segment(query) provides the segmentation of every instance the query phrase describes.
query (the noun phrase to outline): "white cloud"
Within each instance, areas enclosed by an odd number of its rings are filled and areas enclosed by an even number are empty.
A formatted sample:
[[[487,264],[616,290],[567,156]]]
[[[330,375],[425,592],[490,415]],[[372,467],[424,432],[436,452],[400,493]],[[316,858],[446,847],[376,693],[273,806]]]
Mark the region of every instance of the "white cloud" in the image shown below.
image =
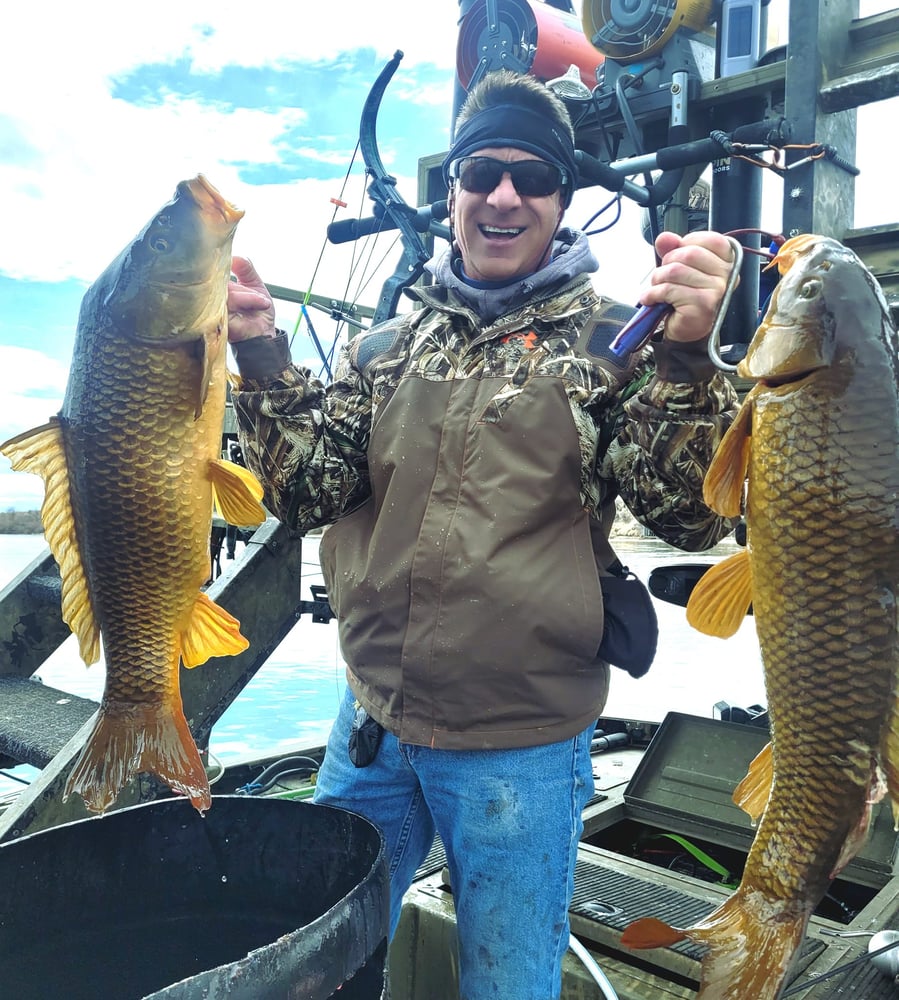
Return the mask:
[[[277,162],[272,141],[303,113],[289,108],[277,114],[244,110],[229,114],[193,101],[169,101],[157,107],[143,108],[110,101],[104,112],[107,127],[86,145],[64,128],[49,137],[40,151],[45,165],[39,173],[14,165],[0,165],[0,189],[7,192],[4,230],[7,238],[0,245],[0,270],[14,277],[53,280],[73,277],[91,281],[172,195],[177,181],[203,171],[233,203],[247,205],[252,188],[238,180],[234,158],[261,164]],[[271,216],[271,225],[281,225],[282,216],[279,212]]]
[[[214,70],[226,63],[255,66],[293,60],[329,59],[339,53],[369,46],[385,56],[400,48],[409,62],[431,61],[450,67],[454,61],[455,26],[459,13],[458,0],[428,0],[426,17],[421,0],[394,0],[379,10],[368,0],[345,0],[330,11],[309,1],[258,0],[250,6],[237,0],[186,3],[181,0],[160,0],[145,6],[121,4],[115,0],[94,0],[88,5],[61,4],[49,20],[45,10],[34,4],[17,4],[4,13],[5,36],[9,39],[41,38],[40,59],[27,44],[8,45],[5,54],[8,69],[43,81],[42,93],[48,97],[75,88],[78,78],[120,72],[142,62],[170,61],[188,55],[201,70]],[[62,68],[76,72],[75,79],[59,72]]]
[[[154,106],[140,107],[112,97],[112,80],[138,66],[187,59],[197,73],[214,72],[227,65],[260,66],[333,59],[339,52],[371,47],[386,60],[398,47],[405,51],[404,66],[431,61],[452,69],[458,0],[429,0],[427,17],[422,18],[420,0],[391,0],[387,17],[375,16],[368,0],[347,0],[333,16],[310,3],[256,2],[250,14],[243,2],[187,3],[164,0],[143,8],[96,0],[90,6],[61,5],[48,23],[44,12],[34,4],[17,4],[4,14],[6,38],[41,39],[40,59],[29,44],[8,44],[0,70],[0,189],[4,203],[4,239],[0,245],[0,273],[19,278],[58,280],[71,276],[90,281],[171,195],[177,181],[201,171],[231,200],[251,210],[257,202],[279,202],[267,217],[271,237],[258,242],[280,245],[277,232],[291,216],[301,221],[308,213],[301,207],[286,209],[281,198],[302,202],[303,185],[261,194],[238,181],[235,163],[276,164],[280,158],[274,142],[288,128],[304,122],[303,107],[229,112],[225,107],[170,95]],[[412,99],[436,107],[447,102],[447,88],[429,87],[408,95]],[[351,147],[346,150],[309,150],[321,163],[348,163]],[[314,183],[308,188],[311,200],[319,196]]]
[[[0,369],[4,374],[4,380],[7,387],[4,391],[4,404],[0,413],[0,441],[42,424],[59,411],[65,390],[68,373],[67,367],[37,350],[14,346],[0,345]]]
[[[21,347],[0,345],[0,365],[7,387],[4,393],[4,404],[0,412],[0,442],[45,423],[60,409],[68,375],[67,367],[36,350]],[[22,472],[12,473],[7,457],[0,457],[0,509],[36,509],[43,500],[43,482],[39,476]]]
[[[17,473],[11,471],[5,459],[0,458],[0,510],[38,510],[42,504],[44,495],[43,482],[39,477],[25,473]]]

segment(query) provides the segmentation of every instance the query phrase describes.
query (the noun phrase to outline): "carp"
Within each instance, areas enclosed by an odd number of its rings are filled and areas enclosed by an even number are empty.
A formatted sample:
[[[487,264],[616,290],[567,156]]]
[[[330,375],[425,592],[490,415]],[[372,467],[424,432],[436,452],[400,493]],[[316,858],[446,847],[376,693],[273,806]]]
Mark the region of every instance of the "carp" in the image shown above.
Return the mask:
[[[220,458],[226,394],[227,296],[233,234],[242,215],[201,175],[178,184],[176,193],[88,289],[81,304],[70,372],[61,412],[46,424],[0,444],[13,468],[43,476],[45,493],[41,511],[46,539],[61,571],[63,618],[77,637],[81,657],[88,666],[99,659],[101,642],[106,663],[105,688],[92,732],[68,777],[64,798],[77,791],[89,809],[103,813],[137,771],[150,771],[203,812],[212,803],[207,775],[181,706],[179,663],[191,668],[211,657],[238,653],[248,646],[236,619],[208,598],[201,589],[210,576],[210,532],[214,503],[226,520],[245,527],[265,520],[261,487],[249,471]]]
[[[707,570],[690,596],[687,620],[702,632],[723,637],[733,634],[752,604],[764,670],[772,737],[734,793],[734,801],[758,824],[739,887],[719,908],[690,928],[678,930],[648,916],[625,929],[623,944],[638,948],[665,946],[687,937],[709,947],[702,964],[701,1000],[774,1000],[780,995],[811,915],[835,877],[862,847],[874,804],[888,793],[895,813],[899,797],[899,629],[896,622],[899,551],[899,345],[887,304],[875,279],[851,250],[832,238],[804,234],[786,241],[773,262],[783,275],[737,374],[756,380],[714,457],[704,483],[705,502],[724,516],[738,516],[745,505],[748,548]]]

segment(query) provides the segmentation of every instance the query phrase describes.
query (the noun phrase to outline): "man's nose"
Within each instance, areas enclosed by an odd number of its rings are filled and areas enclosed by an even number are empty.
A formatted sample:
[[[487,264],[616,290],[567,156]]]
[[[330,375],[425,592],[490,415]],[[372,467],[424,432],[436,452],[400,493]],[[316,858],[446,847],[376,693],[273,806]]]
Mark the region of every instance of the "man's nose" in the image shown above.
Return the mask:
[[[511,174],[507,171],[502,174],[502,177],[488,197],[488,202],[497,206],[502,207],[516,204],[520,202],[520,196],[512,181]]]

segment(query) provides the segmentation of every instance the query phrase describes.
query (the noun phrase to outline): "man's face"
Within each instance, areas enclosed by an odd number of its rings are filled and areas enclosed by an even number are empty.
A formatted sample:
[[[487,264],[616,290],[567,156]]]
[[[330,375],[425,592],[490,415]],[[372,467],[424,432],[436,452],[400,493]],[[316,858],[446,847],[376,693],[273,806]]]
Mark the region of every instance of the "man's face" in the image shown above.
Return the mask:
[[[560,190],[541,196],[522,195],[516,190],[509,173],[504,172],[495,187],[486,194],[465,190],[459,179],[455,181],[453,224],[466,275],[477,281],[503,281],[533,273],[547,262],[555,233],[563,213]],[[481,148],[472,156],[487,157],[509,163],[540,159],[531,153],[513,148]]]

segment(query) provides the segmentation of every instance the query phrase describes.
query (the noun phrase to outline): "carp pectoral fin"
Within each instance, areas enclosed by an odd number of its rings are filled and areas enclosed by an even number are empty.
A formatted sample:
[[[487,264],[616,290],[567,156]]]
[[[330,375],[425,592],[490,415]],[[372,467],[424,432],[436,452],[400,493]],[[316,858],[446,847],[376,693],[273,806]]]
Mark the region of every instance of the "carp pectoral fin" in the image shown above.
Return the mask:
[[[200,420],[213,376],[212,371],[212,361],[205,337],[199,335],[196,339],[189,342],[188,349],[196,362],[193,369],[194,374],[189,384],[192,397],[194,401],[194,420]]]
[[[228,461],[220,459],[211,461],[210,466],[210,476],[213,486],[214,503],[222,517],[230,523],[239,526],[255,526],[266,520],[266,511],[259,502],[263,495],[263,489],[255,475],[247,469]]]
[[[686,616],[689,624],[704,634],[721,638],[728,638],[736,633],[745,617],[752,602],[752,574],[748,549],[744,549],[713,566],[703,574],[692,591],[687,604]]]
[[[733,794],[733,802],[751,817],[753,825],[757,824],[767,806],[773,780],[773,756],[772,745],[770,741],[759,753],[750,764],[747,774],[737,785]]]
[[[181,658],[185,667],[191,668],[203,663],[211,656],[233,655],[247,649],[250,643],[240,632],[239,621],[214,602],[205,593],[199,593],[187,627],[181,634]]]
[[[894,695],[892,705],[889,724],[886,729],[881,746],[881,765],[885,775],[889,795],[891,799],[895,830],[899,831],[899,696]]]
[[[830,879],[835,879],[843,870],[857,855],[861,850],[867,838],[873,817],[873,807],[883,796],[885,789],[881,783],[873,781],[866,802],[857,823],[849,832],[830,874]]]
[[[746,397],[732,424],[723,437],[713,457],[704,480],[703,497],[707,505],[722,516],[737,517],[742,513],[743,489],[748,469],[751,443],[752,399],[757,387],[754,387]]]
[[[41,514],[46,540],[59,568],[62,585],[62,618],[78,638],[80,655],[87,666],[97,661],[100,654],[100,630],[95,618],[90,598],[86,575],[76,537],[67,466],[61,424],[56,418],[46,424],[19,435],[0,445],[0,451],[8,457],[14,470],[30,472],[44,478],[45,493]]]
[[[195,808],[202,812],[209,808],[211,801],[207,774],[179,702],[159,705],[105,704],[98,714],[93,732],[69,775],[63,796],[63,802],[74,792],[80,795],[90,810],[102,813],[114,802],[121,790],[138,771],[145,771],[155,774],[175,791],[188,796]]]

